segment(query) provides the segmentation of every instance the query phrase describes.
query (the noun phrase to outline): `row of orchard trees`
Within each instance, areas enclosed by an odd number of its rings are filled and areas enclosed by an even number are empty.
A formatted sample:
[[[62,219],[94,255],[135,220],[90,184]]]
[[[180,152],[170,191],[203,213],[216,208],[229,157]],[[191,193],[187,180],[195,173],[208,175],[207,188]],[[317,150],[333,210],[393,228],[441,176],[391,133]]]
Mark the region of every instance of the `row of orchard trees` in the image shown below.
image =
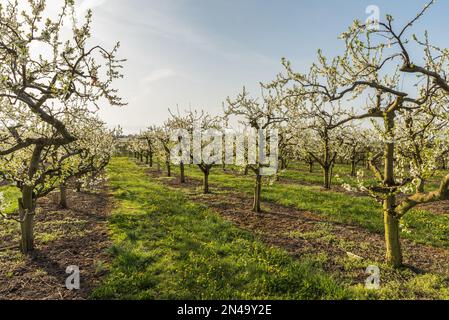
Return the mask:
[[[120,77],[118,71],[121,61],[116,58],[118,45],[109,52],[100,46],[91,45],[91,12],[87,12],[83,23],[78,23],[74,13],[74,2],[70,0],[63,1],[58,16],[46,17],[46,2],[42,0],[31,1],[27,3],[12,1],[0,4],[0,105],[0,174],[3,180],[14,184],[20,190],[19,211],[17,215],[10,215],[0,212],[3,218],[17,221],[21,227],[21,237],[20,248],[24,254],[34,250],[34,226],[37,201],[57,188],[61,188],[61,206],[67,206],[66,189],[69,181],[75,181],[79,190],[83,181],[95,175],[105,167],[112,155],[113,134],[95,114],[103,97],[112,105],[123,105],[111,84],[113,80]]]
[[[176,142],[170,137],[175,128],[193,129],[192,123],[199,123],[203,130],[223,127],[233,116],[250,128],[266,130],[277,127],[279,134],[279,169],[285,169],[289,162],[299,159],[307,163],[313,171],[313,164],[318,164],[323,170],[323,188],[331,189],[332,171],[336,161],[343,159],[351,163],[351,176],[357,176],[356,166],[361,163],[371,171],[374,179],[358,174],[357,185],[348,187],[361,189],[376,199],[381,205],[384,218],[386,251],[387,262],[396,267],[402,265],[402,253],[400,243],[400,220],[410,210],[420,204],[449,199],[449,174],[442,179],[438,190],[426,193],[426,181],[433,177],[438,169],[446,169],[449,150],[448,109],[449,85],[447,78],[449,63],[449,51],[431,44],[427,32],[422,39],[410,34],[410,29],[432,6],[433,0],[421,12],[402,28],[397,29],[391,16],[387,16],[385,21],[375,25],[356,21],[341,37],[345,45],[344,54],[329,59],[319,50],[317,61],[304,73],[294,71],[290,62],[283,58],[284,71],[273,81],[262,85],[262,96],[254,100],[245,90],[234,99],[228,98],[223,116],[214,118],[202,112],[191,111],[184,115],[173,114],[162,127],[153,127],[131,141],[130,149],[137,154],[164,159],[170,176],[170,150]],[[245,171],[251,168],[255,175],[254,212],[260,212],[261,166],[247,165]],[[199,164],[204,176],[204,192],[209,192],[208,177],[214,165]],[[183,168],[181,181],[185,181]],[[409,50],[413,50],[413,59]]]

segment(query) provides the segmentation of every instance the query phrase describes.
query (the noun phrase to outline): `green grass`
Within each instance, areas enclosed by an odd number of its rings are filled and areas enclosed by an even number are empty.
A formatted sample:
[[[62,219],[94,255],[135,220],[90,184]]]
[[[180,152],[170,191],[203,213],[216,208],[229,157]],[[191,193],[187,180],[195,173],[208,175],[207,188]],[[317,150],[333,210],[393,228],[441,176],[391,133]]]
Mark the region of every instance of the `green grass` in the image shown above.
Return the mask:
[[[330,191],[323,191],[319,185],[301,185],[300,181],[312,182],[316,178],[321,177],[317,169],[316,173],[311,174],[306,171],[288,171],[298,177],[302,175],[302,181],[299,177],[296,183],[283,184],[279,183],[266,183],[262,189],[262,198],[279,204],[326,215],[330,221],[358,225],[374,232],[382,233],[384,229],[381,207],[378,203],[368,196],[359,197],[340,192]],[[404,227],[402,231],[402,236],[418,243],[441,247],[449,248],[449,216],[429,212],[421,210],[411,210],[403,219],[402,223]],[[219,166],[212,169],[209,179],[212,191],[216,188],[223,187],[252,195],[254,187],[254,177],[237,175],[223,172]],[[202,180],[203,175],[199,169],[194,166],[188,166],[186,170],[186,176]],[[348,170],[343,166],[337,166],[337,171],[343,176],[343,172]],[[174,167],[174,174],[179,174],[178,168]]]
[[[3,195],[2,212],[7,215],[13,214],[17,211],[18,207],[18,200],[17,200],[20,196],[19,190],[13,186],[0,186],[0,191]],[[16,240],[20,230],[20,226],[17,222],[10,220],[5,220],[0,217],[0,247],[2,246],[1,239],[6,239],[11,240],[6,244],[10,244],[10,242]]]
[[[1,186],[0,189],[0,193],[2,193],[4,202],[2,205],[3,208],[5,213],[8,214],[15,212],[18,208],[18,200],[16,200],[20,197],[20,193],[18,189],[14,186],[7,185],[5,186]]]
[[[313,172],[309,173],[309,166],[302,163],[292,163],[289,167],[289,169],[281,171],[279,175],[280,177],[295,181],[295,182],[305,184],[309,184],[322,185],[323,181],[322,168],[316,163],[313,168]],[[350,165],[338,164],[334,167],[333,174],[341,179],[343,183],[348,183],[352,184],[356,183],[356,178],[350,176]],[[364,166],[357,166],[357,171],[362,170],[366,176],[369,176],[369,171],[364,168]],[[334,176],[333,183],[337,182]]]
[[[109,181],[116,203],[110,222],[111,236],[115,244],[111,251],[114,256],[109,275],[102,285],[93,292],[92,298],[125,299],[340,299],[354,297],[354,291],[335,281],[332,276],[323,273],[316,261],[307,259],[299,261],[294,260],[284,250],[268,247],[263,244],[252,235],[235,227],[204,206],[190,202],[182,192],[169,189],[154,181],[150,181],[144,170],[128,159],[124,158],[114,158],[108,169]]]
[[[317,164],[314,165],[313,172],[310,174],[308,165],[301,163],[290,163],[289,169],[281,171],[279,175],[282,178],[288,179],[300,184],[306,184],[323,185],[323,176],[321,167]],[[349,184],[353,186],[357,186],[357,177],[350,177],[351,167],[347,164],[336,164],[333,171],[334,176],[333,181],[334,184],[343,184],[341,183]],[[426,191],[435,191],[439,186],[442,178],[449,172],[447,171],[438,170],[433,177],[429,179],[426,184]],[[362,164],[358,164],[356,168],[356,172],[362,171],[367,182],[371,183],[375,183],[375,180],[371,171],[366,169]]]

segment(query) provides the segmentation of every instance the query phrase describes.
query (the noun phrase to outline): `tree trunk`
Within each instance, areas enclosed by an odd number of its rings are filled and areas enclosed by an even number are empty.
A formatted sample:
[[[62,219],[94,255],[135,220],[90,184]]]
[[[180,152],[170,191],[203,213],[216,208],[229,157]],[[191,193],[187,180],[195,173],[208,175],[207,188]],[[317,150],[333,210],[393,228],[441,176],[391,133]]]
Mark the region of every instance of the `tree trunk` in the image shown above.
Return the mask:
[[[331,188],[330,173],[331,173],[330,166],[326,166],[323,168],[324,174],[324,189],[329,189]]]
[[[247,176],[249,172],[249,166],[248,165],[246,166],[245,167],[244,175]]]
[[[147,164],[148,166],[149,162],[149,156],[147,153],[145,156],[145,164]]]
[[[284,158],[280,158],[280,168],[281,170],[285,170],[287,166],[286,163],[285,159]]]
[[[261,176],[258,171],[256,175],[256,179],[254,195],[253,211],[256,213],[260,213],[261,211],[261,196],[262,180],[262,176]]]
[[[333,182],[334,172],[335,163],[332,163],[330,166],[329,184],[329,190],[331,187]]]
[[[203,190],[204,194],[208,194],[210,193],[209,186],[209,169],[206,169],[204,172],[204,173]]]
[[[21,240],[20,244],[21,250],[23,254],[27,254],[34,250],[34,224],[35,206],[35,202],[33,198],[33,188],[28,186],[24,186],[22,190],[22,197],[19,201],[19,215],[21,222]]]
[[[62,183],[60,186],[60,197],[59,206],[64,209],[65,209],[68,207],[67,202],[67,187],[66,183]]]
[[[76,192],[81,192],[81,190],[82,184],[79,182],[77,182],[76,185]]]
[[[309,164],[309,173],[313,173],[313,167],[314,163],[312,162],[307,163]]]
[[[180,181],[181,183],[185,183],[186,182],[185,175],[185,166],[183,162],[181,162],[180,165]]]
[[[171,177],[171,166],[169,161],[167,161],[166,164],[167,173],[167,177]]]
[[[399,220],[396,216],[395,210],[396,208],[396,196],[392,194],[387,196],[384,202],[384,220],[386,249],[386,257],[387,263],[396,268],[400,267],[402,264],[402,253],[400,243],[400,239]],[[392,187],[395,185],[394,172],[394,153],[395,149],[394,138],[395,114],[394,111],[386,114],[385,118],[385,128],[386,134],[390,141],[385,144],[384,159],[384,185],[388,187]]]
[[[153,155],[154,154],[150,153],[149,158],[149,166],[152,167],[153,167]]]
[[[387,263],[396,268],[400,267],[402,264],[402,254],[400,242],[400,236],[399,221],[394,214],[395,196],[389,196],[389,198],[384,201],[384,224],[385,230],[386,252],[386,257]]]
[[[139,155],[140,161],[141,162],[143,162],[143,155],[142,151]]]
[[[356,171],[356,162],[353,158],[353,160],[351,160],[351,177],[355,177],[357,176]]]

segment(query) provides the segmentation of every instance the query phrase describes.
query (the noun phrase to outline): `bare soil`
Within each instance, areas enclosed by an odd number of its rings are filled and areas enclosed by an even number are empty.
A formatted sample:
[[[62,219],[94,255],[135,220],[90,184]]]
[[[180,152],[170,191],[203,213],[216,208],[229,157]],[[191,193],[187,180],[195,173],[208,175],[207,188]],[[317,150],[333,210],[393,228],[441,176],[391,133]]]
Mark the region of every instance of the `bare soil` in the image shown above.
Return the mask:
[[[59,209],[58,204],[58,193],[53,193],[39,201],[36,219],[36,236],[43,234],[49,235],[48,240],[36,238],[36,250],[30,255],[25,257],[19,253],[17,248],[0,252],[0,299],[29,300],[87,299],[93,289],[107,272],[105,266],[110,259],[107,250],[111,244],[108,236],[107,219],[110,209],[110,203],[106,188],[102,187],[99,192],[93,193],[68,191],[68,201],[69,209]],[[65,283],[67,277],[66,268],[73,265],[78,266],[80,270],[81,289],[70,291],[66,288]],[[0,239],[0,243],[4,244],[7,239]]]

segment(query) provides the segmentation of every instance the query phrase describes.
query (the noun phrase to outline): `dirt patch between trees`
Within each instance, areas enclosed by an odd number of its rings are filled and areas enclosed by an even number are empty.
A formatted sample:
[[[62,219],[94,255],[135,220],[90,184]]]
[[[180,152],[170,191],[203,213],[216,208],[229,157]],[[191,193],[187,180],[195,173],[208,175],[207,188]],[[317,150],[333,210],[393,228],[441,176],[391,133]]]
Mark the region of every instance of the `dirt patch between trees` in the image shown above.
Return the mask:
[[[106,187],[102,187],[97,193],[93,193],[68,191],[68,201],[69,209],[58,209],[58,192],[53,193],[39,201],[36,219],[36,251],[26,257],[20,254],[17,249],[4,250],[0,252],[0,299],[17,299],[23,300],[34,299],[38,300],[81,299],[87,299],[93,289],[101,280],[106,273],[106,263],[111,260],[107,250],[111,244],[108,234],[107,219],[110,209],[110,202]],[[80,290],[69,291],[65,285],[66,278],[70,275],[65,273],[67,267],[73,265],[78,266],[80,270]],[[18,234],[16,238],[0,239],[0,243],[4,244],[18,242]]]
[[[213,185],[211,189],[217,192],[205,196],[198,187],[201,186],[201,181],[187,177],[187,182],[182,185],[177,177],[159,179],[169,187],[186,189],[190,199],[213,209],[226,219],[236,225],[257,235],[267,244],[285,249],[293,256],[298,257],[311,254],[315,255],[320,254],[326,257],[324,264],[325,269],[338,272],[344,269],[344,260],[349,258],[358,259],[355,255],[364,258],[364,261],[371,261],[382,263],[384,259],[385,248],[383,234],[374,233],[358,226],[339,223],[330,221],[326,216],[268,202],[262,202],[263,213],[257,215],[251,211],[253,200],[251,196]],[[449,275],[449,251],[439,248],[417,244],[404,238],[402,242],[405,264],[416,273],[425,273],[429,272]],[[362,283],[366,279],[365,270],[360,268],[358,272],[348,275],[345,271],[345,275],[352,283]],[[149,170],[149,175],[156,178],[161,178],[157,171]],[[392,273],[386,276],[395,277],[400,275]]]
[[[449,215],[449,201],[447,200],[443,201],[441,201],[433,203],[425,204],[417,206],[417,208],[423,210],[438,214],[447,215]]]

